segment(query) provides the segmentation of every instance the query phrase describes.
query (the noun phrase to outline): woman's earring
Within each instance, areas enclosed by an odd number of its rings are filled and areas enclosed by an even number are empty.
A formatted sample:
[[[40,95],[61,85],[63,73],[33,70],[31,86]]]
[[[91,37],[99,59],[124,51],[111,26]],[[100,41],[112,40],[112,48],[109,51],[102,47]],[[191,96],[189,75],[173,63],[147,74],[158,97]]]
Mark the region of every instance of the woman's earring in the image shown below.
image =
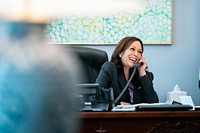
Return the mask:
[[[119,54],[120,59],[121,58],[121,54]]]

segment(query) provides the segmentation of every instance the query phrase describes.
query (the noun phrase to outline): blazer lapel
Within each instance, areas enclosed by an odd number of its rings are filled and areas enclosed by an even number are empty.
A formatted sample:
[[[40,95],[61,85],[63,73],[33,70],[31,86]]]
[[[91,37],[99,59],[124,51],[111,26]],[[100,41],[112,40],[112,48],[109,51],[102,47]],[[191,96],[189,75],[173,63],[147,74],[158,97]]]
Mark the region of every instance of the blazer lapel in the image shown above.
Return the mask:
[[[124,87],[126,85],[126,81],[123,73],[122,73],[118,75],[118,82],[123,89],[123,85]]]
[[[127,82],[123,73],[120,73],[118,76],[118,81],[121,91],[123,90],[126,85]],[[126,91],[129,89],[127,89],[124,94],[125,96],[126,94],[126,98],[129,99],[130,95],[129,97],[129,91]]]

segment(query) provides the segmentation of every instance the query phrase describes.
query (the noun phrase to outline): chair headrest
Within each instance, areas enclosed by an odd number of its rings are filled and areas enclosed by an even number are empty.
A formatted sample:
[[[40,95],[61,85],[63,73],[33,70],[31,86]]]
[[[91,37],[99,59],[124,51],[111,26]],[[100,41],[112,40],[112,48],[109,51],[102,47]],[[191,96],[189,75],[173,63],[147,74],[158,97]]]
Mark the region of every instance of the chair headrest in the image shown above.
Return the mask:
[[[94,83],[98,75],[102,65],[107,61],[108,61],[108,56],[106,52],[102,50],[92,48],[82,47],[74,47],[74,49],[73,49],[75,53],[80,60],[82,64],[83,71],[85,79],[84,78],[82,82],[89,83]]]

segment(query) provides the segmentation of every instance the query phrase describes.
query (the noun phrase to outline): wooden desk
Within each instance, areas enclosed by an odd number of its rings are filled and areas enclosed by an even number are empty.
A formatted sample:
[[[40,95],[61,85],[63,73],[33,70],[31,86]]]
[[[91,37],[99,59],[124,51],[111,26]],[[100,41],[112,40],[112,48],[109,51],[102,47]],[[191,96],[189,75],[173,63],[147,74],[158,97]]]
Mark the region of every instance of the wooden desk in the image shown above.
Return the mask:
[[[80,112],[79,115],[82,121],[81,122],[81,127],[80,129],[81,133],[99,133],[103,132],[108,133],[145,133],[149,131],[154,127],[165,122],[167,122],[169,127],[170,126],[174,126],[178,123],[191,123],[200,124],[200,111],[150,111],[148,112]]]

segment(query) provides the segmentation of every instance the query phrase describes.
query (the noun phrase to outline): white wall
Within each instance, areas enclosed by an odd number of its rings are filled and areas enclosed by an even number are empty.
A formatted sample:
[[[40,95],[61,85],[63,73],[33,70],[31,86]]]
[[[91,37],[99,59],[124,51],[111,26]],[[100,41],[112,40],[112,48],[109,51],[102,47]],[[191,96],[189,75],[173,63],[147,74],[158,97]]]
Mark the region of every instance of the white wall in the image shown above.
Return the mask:
[[[198,87],[198,77],[200,65],[200,53],[197,51],[200,51],[200,40],[199,42],[200,34],[200,17],[196,15],[198,15],[198,7],[200,7],[200,0],[174,0],[173,7],[173,41],[172,45],[145,45],[144,57],[148,60],[149,70],[153,72],[155,77],[154,82],[154,86],[159,96],[160,102],[166,102],[166,93],[173,90],[174,86],[178,84],[182,91],[187,91],[188,95],[192,96],[194,104],[196,105],[200,105],[200,90]],[[107,51],[110,58],[115,46],[89,46]]]

